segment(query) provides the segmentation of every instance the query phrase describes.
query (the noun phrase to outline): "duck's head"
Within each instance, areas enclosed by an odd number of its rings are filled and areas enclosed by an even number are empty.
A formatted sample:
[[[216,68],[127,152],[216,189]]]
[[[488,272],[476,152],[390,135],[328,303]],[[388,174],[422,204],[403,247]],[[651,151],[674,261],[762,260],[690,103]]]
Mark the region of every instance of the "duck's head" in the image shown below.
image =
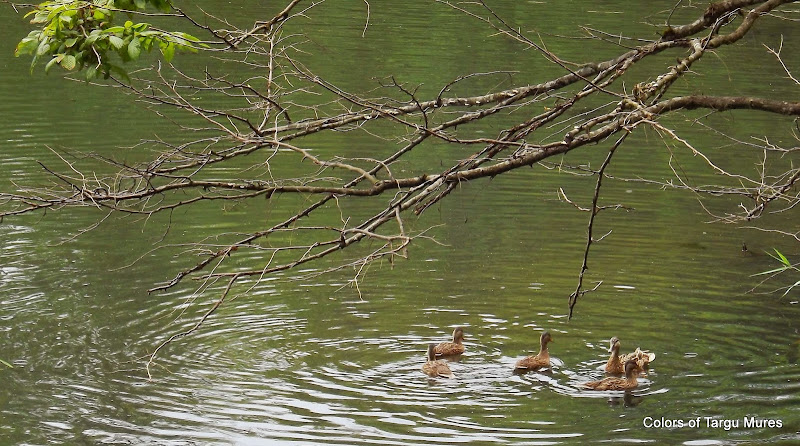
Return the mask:
[[[619,352],[620,346],[620,339],[615,336],[610,339],[610,345],[609,352],[615,352],[613,351]]]
[[[432,343],[431,342],[428,346],[427,351],[427,357],[428,361],[434,361],[435,359],[435,348],[436,344]]]
[[[630,378],[640,371],[639,366],[636,360],[631,359],[631,360],[626,361],[624,365],[625,374],[626,378]]]
[[[458,343],[464,340],[464,328],[459,326],[454,329],[453,334],[453,341],[457,343]]]
[[[548,332],[550,331],[546,331],[541,334],[540,339],[541,348],[546,350],[548,342],[553,342],[552,335]]]

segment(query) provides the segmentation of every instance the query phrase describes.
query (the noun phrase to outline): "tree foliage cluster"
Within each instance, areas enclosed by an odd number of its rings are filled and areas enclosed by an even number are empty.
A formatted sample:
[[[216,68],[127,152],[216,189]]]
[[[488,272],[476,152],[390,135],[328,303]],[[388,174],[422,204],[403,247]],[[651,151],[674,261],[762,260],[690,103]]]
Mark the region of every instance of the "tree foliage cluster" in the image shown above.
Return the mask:
[[[157,47],[167,62],[172,60],[176,51],[195,51],[202,45],[197,38],[184,32],[159,30],[148,23],[129,20],[120,23],[120,15],[130,18],[136,13],[141,13],[152,8],[165,14],[172,13],[172,7],[167,0],[94,0],[90,1],[56,0],[41,3],[26,14],[37,27],[18,43],[15,53],[16,57],[25,54],[32,55],[31,70],[41,60],[47,60],[45,67],[47,73],[55,64],[66,70],[85,71],[85,79],[90,80],[99,76],[108,79],[112,73],[125,77],[127,73],[123,66],[112,59],[111,55],[116,54],[122,63],[138,60],[142,52],[149,52]]]

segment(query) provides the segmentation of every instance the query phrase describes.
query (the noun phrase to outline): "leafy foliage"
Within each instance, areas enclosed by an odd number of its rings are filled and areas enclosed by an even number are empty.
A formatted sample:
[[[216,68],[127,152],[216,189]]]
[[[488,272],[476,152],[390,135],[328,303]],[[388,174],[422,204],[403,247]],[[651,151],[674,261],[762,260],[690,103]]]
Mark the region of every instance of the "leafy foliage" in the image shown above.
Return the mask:
[[[148,23],[135,23],[128,19],[121,25],[115,21],[121,13],[132,19],[133,13],[153,8],[168,13],[172,8],[168,0],[94,0],[90,1],[56,0],[41,3],[33,8],[25,17],[33,16],[31,23],[38,26],[19,42],[15,51],[16,57],[25,54],[32,55],[31,70],[41,61],[49,58],[45,66],[46,73],[55,65],[69,71],[85,71],[87,81],[100,76],[108,78],[112,72],[127,78],[126,71],[119,65],[112,62],[111,56],[115,54],[124,62],[136,61],[144,50],[149,52],[157,47],[166,61],[171,62],[177,50],[194,51],[204,46],[198,38],[183,32],[158,30]]]

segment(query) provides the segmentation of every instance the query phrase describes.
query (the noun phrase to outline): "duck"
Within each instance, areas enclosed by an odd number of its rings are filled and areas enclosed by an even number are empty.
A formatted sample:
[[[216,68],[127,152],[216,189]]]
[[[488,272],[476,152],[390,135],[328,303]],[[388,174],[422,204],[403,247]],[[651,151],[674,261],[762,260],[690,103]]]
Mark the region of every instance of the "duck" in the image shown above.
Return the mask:
[[[605,372],[613,374],[620,374],[624,373],[624,367],[619,354],[620,346],[620,340],[615,336],[610,339],[610,346],[609,350],[611,354],[604,368]]]
[[[431,343],[428,347],[427,354],[427,360],[422,367],[422,371],[427,375],[431,377],[440,377],[453,378],[455,377],[447,364],[443,361],[435,359],[435,344]]]
[[[452,342],[442,342],[435,346],[434,351],[436,356],[451,356],[463,354],[465,350],[464,344],[463,346],[464,332],[463,327],[456,327],[453,332],[452,337]]]
[[[650,365],[648,364],[655,359],[655,354],[647,351],[643,351],[638,347],[634,352],[621,356],[619,355],[620,345],[620,340],[616,336],[611,338],[610,343],[610,350],[611,354],[605,366],[605,372],[613,374],[620,374],[624,373],[624,364],[629,360],[635,360],[640,369],[643,370]]]
[[[604,391],[609,390],[628,390],[638,387],[637,376],[641,370],[639,365],[636,360],[630,359],[625,362],[624,366],[625,374],[625,378],[613,377],[608,377],[598,381],[593,381],[581,384],[585,387],[596,390]]]
[[[622,361],[626,361],[630,359],[636,360],[639,365],[643,369],[649,366],[649,363],[653,361],[656,357],[655,353],[650,352],[645,350],[644,351],[637,347],[635,351],[631,353],[622,356]]]
[[[514,367],[516,371],[526,371],[537,370],[541,368],[550,368],[550,358],[547,344],[554,341],[553,340],[551,335],[547,330],[540,335],[540,350],[538,354],[534,356],[529,356],[521,359],[516,362]]]

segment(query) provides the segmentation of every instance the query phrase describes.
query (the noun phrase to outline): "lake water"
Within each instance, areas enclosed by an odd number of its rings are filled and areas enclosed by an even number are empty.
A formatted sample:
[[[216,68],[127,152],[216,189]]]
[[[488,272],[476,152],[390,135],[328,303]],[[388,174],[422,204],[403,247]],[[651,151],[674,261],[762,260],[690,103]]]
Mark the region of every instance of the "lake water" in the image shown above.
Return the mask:
[[[6,218],[0,225],[0,357],[15,367],[0,366],[0,444],[260,445],[265,444],[570,444],[574,443],[795,444],[800,440],[800,308],[797,290],[785,296],[747,292],[760,280],[754,274],[777,266],[764,252],[777,247],[797,259],[797,244],[773,234],[713,223],[694,195],[631,182],[608,182],[604,198],[635,209],[600,214],[596,233],[614,232],[593,247],[586,279],[604,284],[579,302],[574,319],[567,321],[567,297],[575,286],[583,252],[586,216],[556,197],[560,186],[573,198],[588,204],[594,180],[536,168],[466,185],[411,224],[416,229],[430,228],[441,245],[422,241],[411,248],[409,261],[373,266],[360,285],[361,295],[348,285],[352,271],[303,280],[298,272],[244,285],[200,330],[161,351],[149,380],[144,367],[148,356],[163,339],[194,324],[219,294],[195,294],[193,284],[149,296],[146,290],[196,259],[159,250],[124,268],[149,251],[165,232],[166,219],[113,218],[79,238],[71,238],[104,215],[90,209]],[[391,73],[433,92],[458,75],[497,68],[519,70],[518,82],[539,82],[556,72],[540,56],[494,36],[440,3],[371,4],[369,32],[362,38],[365,4],[339,2],[308,18],[314,55],[308,62],[343,87],[354,88]],[[174,137],[175,129],[123,95],[28,69],[28,60],[12,58],[15,42],[27,33],[27,24],[4,4],[0,18],[0,142],[0,191],[13,191],[13,184],[42,184],[48,178],[36,162],[58,163],[48,147],[138,157],[136,150],[118,149],[157,134]],[[503,2],[501,10],[511,22],[555,34],[576,35],[575,21],[615,32],[648,32],[641,18],[671,8],[613,1],[592,8],[581,2]],[[701,84],[781,97],[797,93],[761,49],[760,42],[772,43],[795,25],[772,20],[741,48],[721,51],[722,59],[704,60]],[[226,208],[207,206],[174,215],[168,237],[171,243],[191,242],[216,231],[253,230],[291,199],[266,209],[262,201]],[[658,355],[639,388],[629,394],[581,391],[579,383],[600,377],[611,336],[621,337],[624,351],[640,346]],[[630,177],[669,178],[668,153],[655,135],[641,134],[622,147],[609,173]],[[466,327],[466,353],[451,365],[456,379],[430,379],[420,372],[427,343],[445,340],[457,324]],[[709,118],[733,131],[744,122],[749,131],[788,141],[791,120],[743,113]],[[516,375],[510,371],[517,358],[536,352],[542,329],[554,334],[550,352],[557,360],[551,372]],[[558,52],[577,61],[613,54],[618,49],[572,40]],[[231,20],[243,23],[266,8],[228,7]],[[733,165],[750,166],[760,155],[724,157],[720,147],[711,151]],[[700,145],[719,146],[712,136],[690,127],[685,133]],[[796,231],[797,210],[770,218]],[[570,154],[569,161],[601,160],[601,153]],[[731,201],[703,201],[715,212],[737,205]],[[698,181],[714,174],[700,169],[690,172]],[[773,420],[773,425],[750,426],[750,420]],[[373,150],[371,139],[353,151]],[[241,264],[260,264],[257,258],[243,258]],[[765,69],[774,81],[764,86]],[[768,292],[782,281],[757,289]]]

